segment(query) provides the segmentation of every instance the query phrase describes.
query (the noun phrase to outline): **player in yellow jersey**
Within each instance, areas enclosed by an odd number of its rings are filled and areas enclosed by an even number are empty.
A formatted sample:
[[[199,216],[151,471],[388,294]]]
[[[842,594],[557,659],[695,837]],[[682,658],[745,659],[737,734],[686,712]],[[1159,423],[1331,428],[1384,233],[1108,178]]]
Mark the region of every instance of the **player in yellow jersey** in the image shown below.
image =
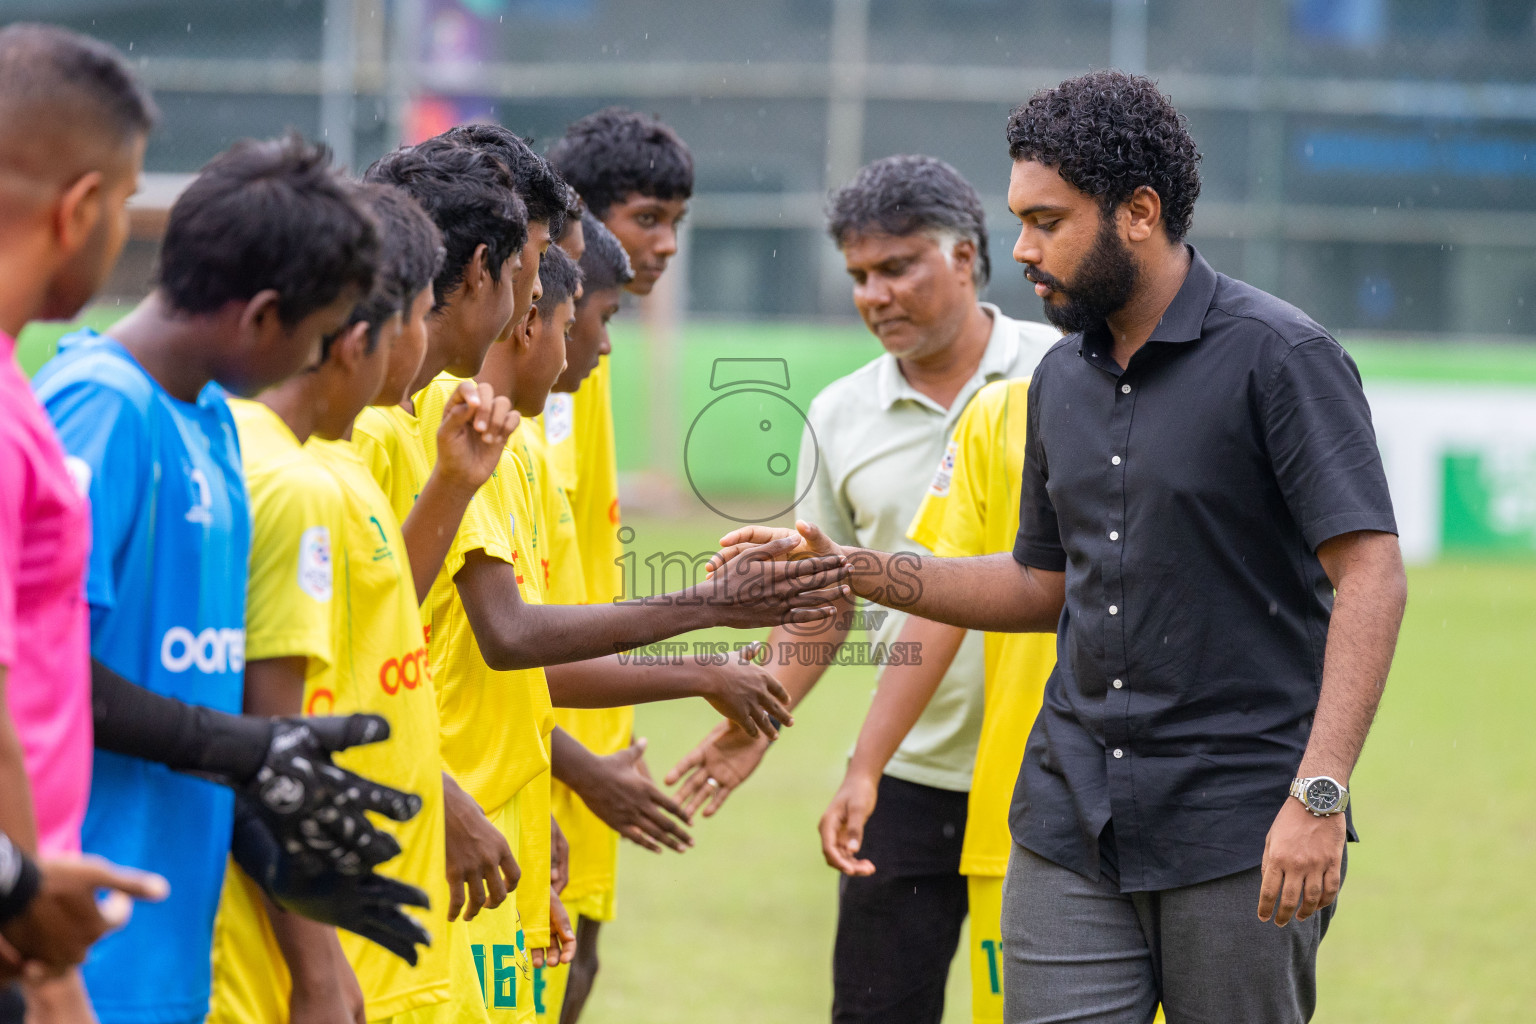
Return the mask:
[[[610,657],[597,666],[568,665],[551,671],[550,682],[562,691],[557,703],[591,707],[692,695],[707,696],[723,711],[745,717],[754,733],[759,723],[772,732],[774,720],[789,722],[776,713],[784,709],[767,684],[767,673],[748,663],[716,666],[689,659],[680,666],[651,666],[662,671],[640,672],[631,664],[617,690],[612,684],[616,662]],[[530,643],[528,631],[516,629],[512,619],[521,609],[503,603],[488,609],[501,620],[490,624],[508,632],[498,637],[476,629],[479,648],[491,660],[491,648],[500,641],[519,647],[517,654],[535,664],[550,664],[674,635],[679,626],[666,623],[677,599],[662,596],[642,626],[621,627],[622,617],[598,616],[611,624],[586,635],[587,651],[578,655]],[[563,362],[563,341],[558,331],[544,343],[535,343],[533,332],[513,331],[512,345],[489,354],[481,378],[515,396],[514,406],[528,416],[541,410],[550,387]],[[520,168],[533,177],[544,165],[514,134],[496,125],[471,125],[451,130],[446,136],[497,155],[518,175]],[[524,907],[543,907],[543,897],[526,888],[518,894]],[[530,811],[525,822],[530,829],[547,829],[543,816]],[[543,799],[543,782],[538,780],[526,799]],[[734,596],[718,595],[721,606],[735,604]],[[539,219],[530,199],[530,223]],[[466,574],[484,573],[480,567],[467,567]],[[532,844],[524,843],[525,854],[532,856]],[[795,600],[814,602],[820,598],[807,597]],[[562,613],[579,610],[566,606]],[[532,883],[525,874],[524,887]]]
[[[555,816],[569,844],[567,883],[561,897],[569,914],[578,921],[577,962],[545,971],[541,1002],[551,1022],[559,1020],[569,979],[575,973],[584,993],[596,968],[596,940],[601,923],[613,919],[618,842],[621,832],[648,849],[686,849],[692,840],[680,823],[688,819],[681,806],[642,770],[643,743],[632,743],[633,708],[556,709],[552,754],[556,779],[551,797]],[[623,287],[633,277],[627,256],[616,237],[589,212],[583,212],[579,255],[565,238],[558,243],[579,261],[583,280],[566,340],[566,364],[541,416],[530,422],[530,449],[540,440],[553,490],[559,494],[566,511],[551,509],[558,526],[551,529],[551,546],[559,546],[564,531],[557,522],[567,513],[572,518],[568,531],[576,550],[576,562],[556,556],[573,591],[562,603],[607,602],[619,596],[611,581],[618,565],[596,566],[588,552],[604,553],[600,540],[580,530],[584,523],[572,507],[572,492],[577,485],[577,466],[611,464],[612,431],[575,424],[574,397],[590,395],[591,378],[611,349],[607,324],[619,310]],[[587,414],[600,405],[587,401],[581,408]],[[614,534],[604,515],[601,532]]]
[[[631,268],[622,286],[637,297],[650,294],[677,251],[679,226],[693,189],[693,161],[687,146],[670,128],[649,116],[611,107],[575,121],[549,151],[550,162],[579,193],[594,218],[620,241]],[[608,775],[622,785],[607,787],[606,796],[591,790],[566,796],[573,815],[586,817],[588,823],[571,836],[571,902],[578,919],[578,955],[570,970],[569,990],[559,1017],[562,1024],[576,1024],[598,970],[597,941],[601,923],[613,918],[617,836],[593,818],[622,827],[626,835],[652,848],[659,842],[673,845],[677,831],[665,817],[682,809],[649,783],[649,771]],[[602,353],[590,374],[569,399],[574,471],[568,484],[588,582],[588,601],[601,604],[623,598],[621,525],[613,415],[611,365]],[[581,714],[560,720],[591,750],[631,769],[643,766],[639,749],[632,746],[633,710],[616,708],[612,713]],[[587,246],[594,246],[592,229],[585,228]],[[612,806],[600,806],[599,799],[613,800]],[[562,801],[556,789],[557,812]]]
[[[539,522],[542,483],[528,468],[532,461],[518,429],[512,438],[512,467],[497,476],[520,472],[525,478],[529,514],[512,507],[497,509],[493,518],[531,521],[532,551],[525,546],[507,558],[488,546],[468,554],[453,583],[473,628],[472,635],[459,634],[494,670],[514,670],[549,665],[549,683],[562,705],[593,706],[702,695],[747,729],[772,728],[771,719],[787,713],[760,667],[746,663],[714,665],[688,659],[680,666],[623,665],[611,652],[673,636],[705,622],[737,626],[760,621],[825,617],[825,600],[840,587],[819,588],[830,580],[816,575],[839,570],[825,561],[791,574],[760,578],[746,590],[741,585],[772,551],[756,551],[702,602],[691,589],[644,605],[562,606],[510,600],[513,579],[522,576],[517,591],[542,580],[545,530]],[[536,317],[488,354],[480,379],[507,394],[520,414],[537,415],[564,363],[563,331],[534,329],[541,321]],[[559,266],[564,277],[562,306],[569,306],[576,268],[562,251],[553,249],[544,256],[545,266]],[[547,877],[533,880],[525,873],[524,886],[541,886],[540,903],[549,900]],[[425,395],[456,382],[449,376],[418,395],[426,423]],[[489,760],[506,754],[490,749],[488,737],[478,756]],[[476,500],[510,481],[494,479]],[[548,822],[529,817],[524,825],[547,830]],[[567,312],[551,322],[562,325],[570,318]],[[434,643],[439,628],[434,614]]]
[[[526,787],[549,768],[543,736],[551,714],[542,669],[532,666],[513,669],[492,668],[480,654],[471,613],[455,580],[472,560],[493,559],[513,570],[510,581],[522,601],[535,606],[543,599],[536,568],[540,552],[532,532],[531,497],[523,469],[507,445],[490,480],[476,494],[453,540],[446,561],[424,607],[431,642],[429,648],[438,683],[443,758],[448,770],[494,822],[514,852],[526,851],[521,803]],[[469,941],[487,1010],[493,1020],[532,1020],[532,974],[517,899],[488,905],[468,922]],[[413,396],[424,427],[431,430],[462,381],[445,375]],[[518,888],[537,887],[533,871],[526,868]],[[425,453],[429,461],[437,458],[434,444],[428,441]],[[544,888],[547,894],[547,859]]]
[[[1054,638],[1045,634],[987,633],[984,648],[984,713],[969,802],[960,871],[968,877],[973,1021],[984,1024],[1003,1021],[1001,985],[1001,890],[1011,846],[1007,823],[1009,805],[1028,732],[1038,710],[1046,680],[1055,661]],[[1017,531],[1018,504],[1024,449],[1028,378],[996,382],[983,388],[961,415],[942,462],[908,531],[910,538],[945,557],[987,554],[1010,550]],[[936,683],[945,665],[923,665]]]
[[[433,911],[415,915],[431,941],[413,965],[362,939],[284,914],[268,916],[258,888],[240,872],[229,871],[216,931],[214,990],[210,1020],[275,1021],[345,1011],[352,1019],[386,1020],[437,1007],[450,999],[450,944],[445,934],[448,891],[444,865],[443,778],[439,767],[437,707],[409,559],[390,505],[348,438],[353,418],[369,401],[378,400],[391,369],[420,358],[433,276],[441,260],[441,236],[417,204],[390,186],[372,185],[362,190],[383,231],[381,270],[373,294],[354,311],[349,328],[327,342],[321,366],[236,407],[254,513],[248,624],[247,703],[268,714],[371,712],[383,715],[393,726],[388,742],[347,755],[366,772],[423,796],[423,810],[410,822],[391,829],[402,851],[384,871],[428,894]],[[489,474],[514,420],[505,402],[490,411],[487,432],[474,430],[479,393],[457,396],[440,440],[448,453],[436,473],[468,495]]]
[[[412,396],[446,368],[465,375],[477,372],[487,350],[531,303],[541,239],[530,233],[526,209],[505,166],[493,158],[445,142],[431,141],[391,153],[367,170],[366,179],[397,184],[428,210],[444,237],[445,262],[434,281],[434,308],[429,316],[424,351],[417,365],[390,366],[391,406],[367,410],[357,422],[353,440],[402,522],[402,535],[413,566],[418,599],[427,601],[442,565],[462,530],[443,526],[442,506],[473,495],[459,495],[456,488],[440,487],[431,466],[440,452],[437,431],[451,395],[441,396],[428,425]],[[482,800],[476,780],[456,779],[455,763],[445,757],[445,788],[450,937],[456,948],[450,964],[453,1011],[485,1019],[497,1002],[508,1004],[514,998],[517,954],[515,926],[506,941],[475,949],[468,928],[484,907],[500,907],[518,883],[520,871],[505,832],[502,806]],[[428,649],[438,690],[441,729],[441,692],[461,665],[444,664],[428,614]],[[491,391],[467,383],[453,393]],[[501,1005],[496,1012],[505,1018],[509,1007]]]

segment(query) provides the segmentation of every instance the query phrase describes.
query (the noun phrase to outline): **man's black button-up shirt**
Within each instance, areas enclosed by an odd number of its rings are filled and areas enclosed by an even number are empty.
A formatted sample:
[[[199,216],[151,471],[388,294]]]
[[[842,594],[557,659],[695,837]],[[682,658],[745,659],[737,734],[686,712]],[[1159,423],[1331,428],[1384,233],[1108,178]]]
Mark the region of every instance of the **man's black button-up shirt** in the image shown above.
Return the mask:
[[[1319,694],[1333,591],[1314,550],[1329,538],[1359,530],[1397,532],[1359,371],[1341,346],[1303,312],[1249,285],[1218,274],[1193,249],[1187,278],[1148,342],[1120,369],[1105,327],[1066,337],[1043,358],[1029,386],[1028,432],[1015,560],[1066,575],[1066,603],[1058,628],[1058,659],[1027,746],[1009,820],[1019,844],[1089,878],[1100,875],[1099,837],[1111,819],[1122,891],[1145,891],[1189,885],[1258,866],[1269,830],[1302,758]]]

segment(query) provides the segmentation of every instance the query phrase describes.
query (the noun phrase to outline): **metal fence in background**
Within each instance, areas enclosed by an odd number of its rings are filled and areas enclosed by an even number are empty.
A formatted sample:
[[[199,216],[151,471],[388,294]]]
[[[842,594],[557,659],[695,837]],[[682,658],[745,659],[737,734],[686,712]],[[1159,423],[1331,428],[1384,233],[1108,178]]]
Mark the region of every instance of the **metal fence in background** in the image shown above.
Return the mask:
[[[344,162],[361,167],[392,145],[465,119],[492,117],[544,142],[591,108],[617,102],[659,112],[693,145],[700,170],[683,282],[690,311],[736,317],[849,315],[841,266],[821,232],[823,195],[866,160],[894,152],[929,152],[953,162],[983,192],[991,219],[995,300],[1019,315],[1038,316],[1038,305],[1011,267],[1012,222],[1002,198],[1008,167],[1002,130],[1008,109],[1036,88],[1097,65],[1149,71],[1187,114],[1204,154],[1205,188],[1191,237],[1217,266],[1295,301],[1336,331],[1536,338],[1536,0],[768,0],[733,6],[698,0],[6,0],[6,15],[60,21],[115,42],[136,59],[167,113],[148,158],[152,172],[187,173],[235,138],[294,127],[327,140]]]

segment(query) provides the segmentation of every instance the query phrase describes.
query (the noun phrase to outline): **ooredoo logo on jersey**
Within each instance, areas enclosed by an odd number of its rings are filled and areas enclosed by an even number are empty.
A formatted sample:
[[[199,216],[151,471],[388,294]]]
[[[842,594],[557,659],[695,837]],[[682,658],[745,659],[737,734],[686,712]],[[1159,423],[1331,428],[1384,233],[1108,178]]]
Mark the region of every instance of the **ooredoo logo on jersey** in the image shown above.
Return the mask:
[[[201,672],[208,674],[244,671],[244,630],[208,627],[195,634],[187,627],[177,626],[167,630],[162,639],[160,650],[161,665],[168,671],[179,674],[195,667]]]

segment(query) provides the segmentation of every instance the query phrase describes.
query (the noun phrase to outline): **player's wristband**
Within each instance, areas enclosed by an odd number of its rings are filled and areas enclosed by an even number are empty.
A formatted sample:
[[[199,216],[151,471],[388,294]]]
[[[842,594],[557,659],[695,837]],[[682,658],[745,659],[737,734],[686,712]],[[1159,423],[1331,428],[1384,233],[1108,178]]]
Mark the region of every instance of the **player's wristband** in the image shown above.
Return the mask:
[[[35,864],[4,835],[0,833],[0,924],[4,924],[22,913],[37,895],[40,887],[40,874]]]

